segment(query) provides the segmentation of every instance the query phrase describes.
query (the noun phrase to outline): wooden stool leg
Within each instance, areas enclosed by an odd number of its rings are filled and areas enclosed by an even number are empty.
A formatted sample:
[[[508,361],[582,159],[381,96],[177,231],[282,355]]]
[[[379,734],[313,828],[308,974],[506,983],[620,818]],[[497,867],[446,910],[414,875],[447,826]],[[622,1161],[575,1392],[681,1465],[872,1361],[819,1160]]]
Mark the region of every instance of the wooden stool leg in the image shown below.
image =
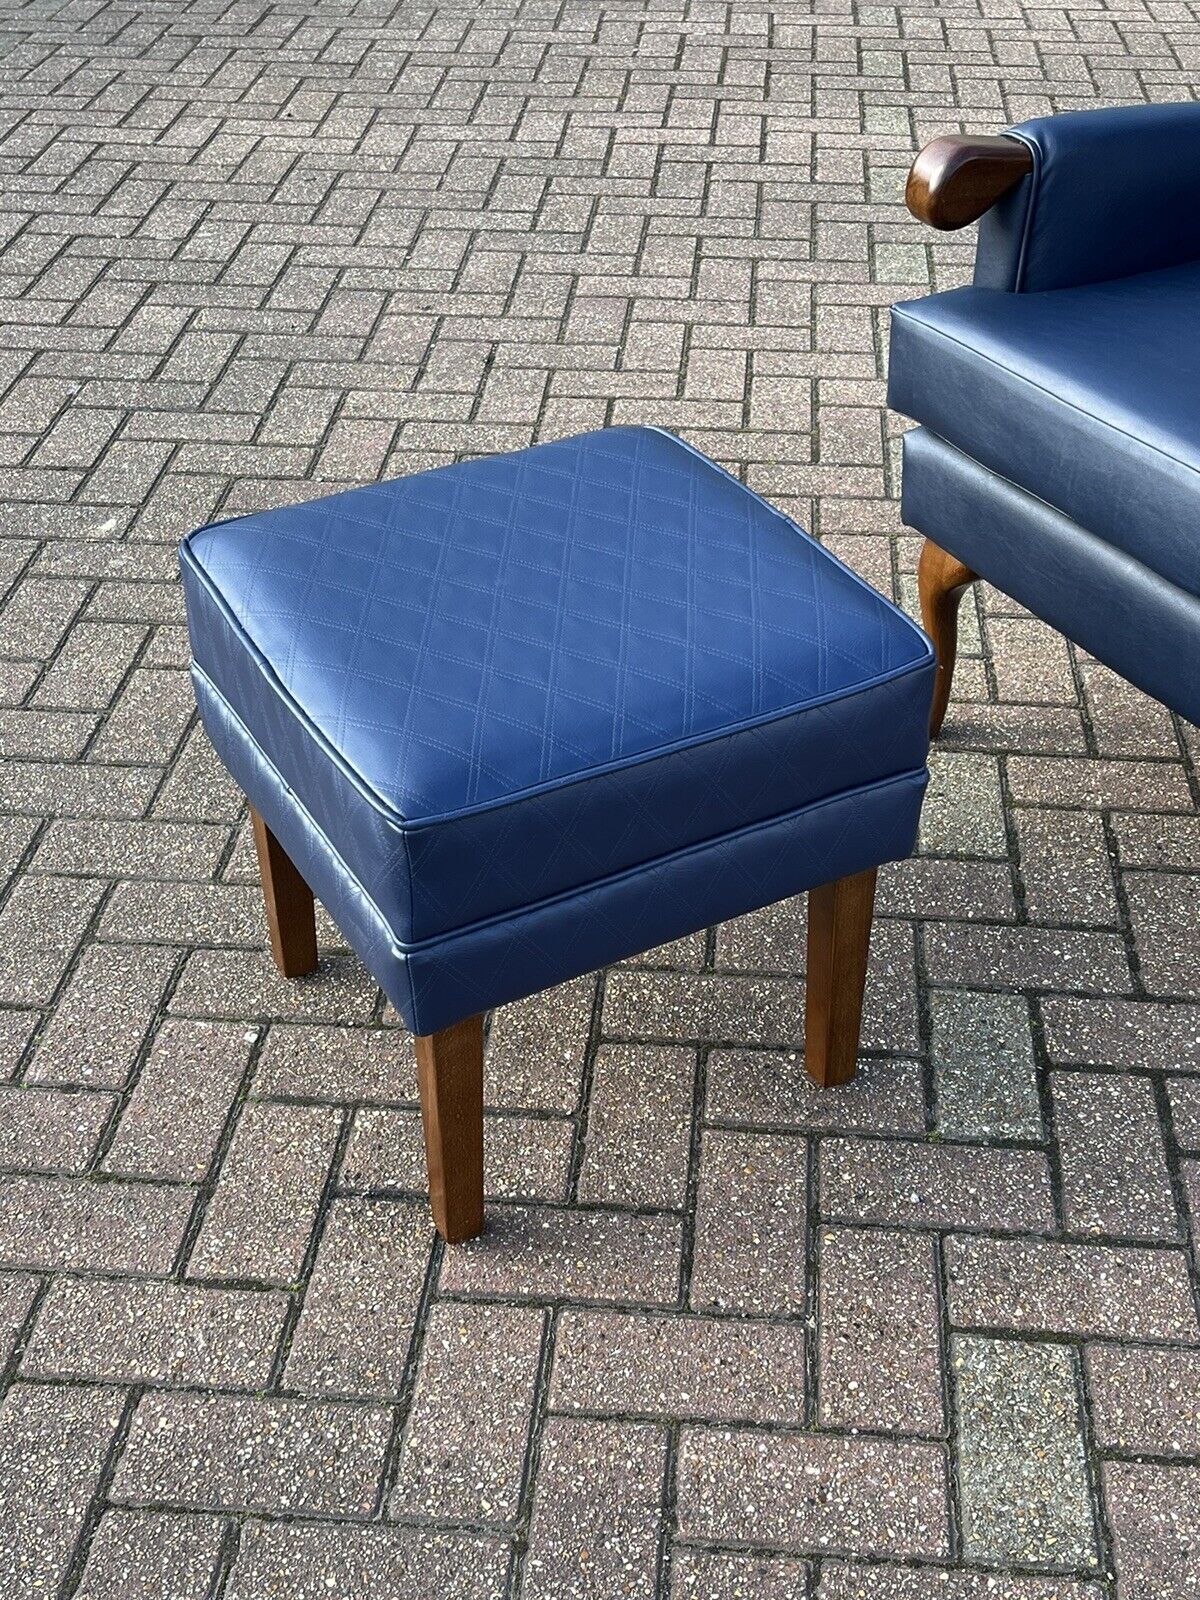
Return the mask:
[[[271,948],[278,970],[287,978],[299,977],[315,970],[318,964],[314,900],[311,890],[257,811],[251,808],[255,841],[266,908]]]
[[[807,955],[805,1061],[809,1075],[819,1086],[828,1087],[850,1081],[855,1073],[876,879],[875,868],[809,890]]]
[[[954,557],[926,538],[920,555],[918,569],[918,588],[923,624],[933,643],[938,664],[930,719],[930,737],[936,737],[944,719],[951,690],[956,653],[958,608],[965,590],[977,579],[977,575]]]
[[[449,1243],[461,1242],[483,1231],[483,1047],[482,1016],[476,1016],[430,1035],[416,1037],[415,1044],[431,1207],[437,1231]]]

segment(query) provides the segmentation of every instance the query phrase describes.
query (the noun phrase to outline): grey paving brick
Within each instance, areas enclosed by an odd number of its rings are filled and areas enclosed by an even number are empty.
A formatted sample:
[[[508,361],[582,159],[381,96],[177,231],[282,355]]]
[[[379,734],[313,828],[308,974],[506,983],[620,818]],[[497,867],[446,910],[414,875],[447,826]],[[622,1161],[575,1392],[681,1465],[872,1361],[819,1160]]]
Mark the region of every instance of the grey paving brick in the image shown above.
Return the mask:
[[[945,1430],[936,1250],[933,1239],[881,1230],[822,1229],[819,1242],[818,1419],[823,1426],[937,1435]]]
[[[289,1385],[300,1391],[395,1398],[401,1385],[412,1326],[432,1242],[432,1231],[425,1206],[409,1202],[345,1199],[331,1205],[285,1370]]]
[[[771,972],[791,975],[805,970],[807,930],[807,896],[793,897],[733,919],[719,926],[716,931],[715,955],[717,967],[746,972]]]
[[[803,1309],[806,1295],[805,1254],[807,1143],[796,1136],[708,1131],[703,1139],[697,1200],[690,1304],[696,1309],[750,1312],[795,1312]]]
[[[426,1329],[412,1405],[407,1418],[390,1513],[498,1524],[510,1523],[516,1518],[545,1329],[545,1315],[537,1309],[441,1302],[433,1308]]]
[[[575,1123],[562,1118],[544,1116],[484,1115],[484,1175],[486,1195],[513,1199],[566,1200]],[[356,1112],[338,1178],[343,1189],[421,1191],[428,1185],[420,1110],[401,1110],[384,1107],[365,1107]]]
[[[2,816],[0,820],[0,880],[6,883],[18,866],[22,858],[27,852],[37,830],[37,821],[33,818]]]
[[[1200,1151],[1200,1083],[1195,1080],[1167,1079],[1167,1094],[1171,1109],[1175,1137],[1183,1150]]]
[[[589,1034],[595,979],[585,977],[560,987],[551,994],[537,995],[499,1009],[493,1017],[485,1060],[485,1100],[489,1105],[569,1112],[576,1110],[580,1098],[584,1057]]]
[[[410,1036],[399,1030],[277,1024],[271,1026],[259,1060],[255,1078],[255,1092],[265,1096],[281,1096],[337,1102],[417,1103],[415,1059]]]
[[[1200,876],[1126,871],[1124,879],[1142,978],[1152,995],[1200,999],[1200,977],[1197,973],[1195,945],[1188,937],[1200,912]]]
[[[1069,1230],[1076,1233],[1103,1233],[1131,1238],[1175,1240],[1180,1232],[1152,1086],[1146,1078],[1058,1071],[1052,1078],[1056,1128],[1060,1148],[1064,1217]]]
[[[959,1325],[1019,1331],[1050,1331],[1094,1336],[1195,1343],[1200,1335],[1183,1255],[1179,1251],[962,1237],[948,1239],[945,1251],[951,1321]]]
[[[1200,1531],[1198,1525],[1197,1468],[1121,1462],[1106,1462],[1103,1470],[1104,1494],[1112,1536],[1121,1600],[1188,1600],[1200,1582]]]
[[[666,1430],[654,1424],[555,1418],[548,1420],[542,1438],[541,1460],[521,1592],[522,1600],[556,1600],[612,1593],[627,1595],[632,1600],[650,1600],[655,1595],[661,1509],[667,1449]]]
[[[923,809],[920,831],[920,848],[927,853],[960,853],[968,855],[1002,857],[1008,853],[998,761],[992,756],[976,752],[937,752],[930,760],[930,783]]]
[[[26,875],[18,880],[0,913],[0,1002],[25,1007],[48,1004],[76,949],[99,902],[103,886],[89,879],[55,878]]]
[[[932,1046],[938,1129],[949,1137],[971,1139],[1003,1138],[1041,1141],[1044,1133],[1027,1002],[1022,997],[949,990],[931,992]]]
[[[949,749],[959,746],[1004,752],[1011,750],[1047,755],[1082,755],[1086,748],[1082,719],[1073,711],[1054,706],[967,706],[960,701],[952,707],[941,737]]]
[[[202,728],[198,724],[187,736],[155,800],[154,813],[158,817],[233,823],[240,814],[243,798],[231,776],[225,771]]]
[[[484,1236],[446,1253],[439,1278],[440,1289],[448,1293],[548,1301],[564,1298],[601,1302],[636,1302],[652,1306],[671,1305],[677,1300],[680,1262],[680,1224],[675,1218],[583,1209],[568,1210],[537,1206],[494,1206],[489,1212]]]
[[[1077,1568],[1097,1565],[1096,1536],[1085,1465],[1076,1356],[1062,1346],[960,1336],[952,1342],[951,1361],[959,1411],[957,1457],[965,1554],[976,1560]]]
[[[0,1078],[9,1079],[17,1072],[19,1063],[23,1057],[41,1019],[41,1013],[34,1011],[0,1011]]]
[[[1200,1456],[1200,1365],[1193,1351],[1134,1347],[1112,1344],[1094,1344],[1086,1347],[1085,1367],[1096,1440],[1100,1448],[1156,1455]]]
[[[161,777],[161,770],[148,766],[111,766],[81,763],[67,757],[65,752],[46,751],[44,738],[40,740],[37,755],[54,759],[6,760],[5,772],[8,803],[20,810],[42,816],[49,812],[67,816],[100,815],[134,817],[141,815]],[[93,720],[89,714],[72,722],[76,731],[69,741],[77,755],[90,732],[83,724]],[[4,714],[0,713],[0,746],[7,736]],[[47,714],[38,714],[41,723]]]
[[[803,1040],[803,986],[792,980],[707,974],[644,973],[633,969],[615,969],[606,979],[602,1024],[607,1035],[687,1042],[711,1042],[779,1048],[797,1048]]]
[[[105,1160],[106,1169],[123,1175],[197,1181],[204,1177],[228,1115],[230,1103],[244,1075],[255,1032],[236,1025],[168,1020],[160,1029],[118,1127]]]
[[[505,1600],[509,1551],[499,1540],[466,1533],[334,1523],[250,1523],[243,1532],[238,1557],[226,1591],[231,1600],[257,1600],[266,1595],[285,1593],[297,1600],[324,1600],[330,1593],[356,1596],[356,1600],[423,1600],[450,1593],[462,1600]]]
[[[6,603],[0,614],[0,656],[21,659],[38,659],[52,654],[65,634],[88,593],[90,586],[87,582],[28,578]]]
[[[244,1104],[187,1267],[192,1277],[244,1279],[287,1284],[299,1277],[334,1154],[342,1117],[335,1108],[254,1101]]]
[[[257,1389],[267,1386],[289,1306],[283,1294],[204,1288],[161,1282],[57,1279],[43,1301],[22,1362],[22,1374],[112,1382],[143,1382],[190,1386]]]
[[[975,927],[965,924],[929,923],[926,935],[926,954],[929,977],[934,984],[995,989],[1067,989],[1102,995],[1127,993],[1131,987],[1128,965],[1121,939],[1114,933],[1053,929],[1031,926]]]
[[[1185,1198],[1186,1208],[1193,1221],[1193,1236],[1195,1232],[1195,1219],[1200,1216],[1200,1161],[1191,1160],[1180,1163],[1179,1172],[1180,1184]],[[1195,1239],[1193,1237],[1193,1256],[1196,1255]]]
[[[1046,1232],[1054,1227],[1049,1169],[1042,1153],[1020,1150],[990,1150],[975,1146],[830,1138],[822,1141],[820,1151],[820,1203],[823,1216],[844,1220],[924,1227],[1011,1229]]]
[[[551,1409],[574,1413],[632,1415],[658,1419],[696,1418],[799,1425],[803,1421],[805,1396],[805,1330],[799,1321],[779,1323],[696,1316],[676,1317],[630,1312],[566,1309],[559,1320],[550,1393]]]
[[[1067,642],[1046,624],[1033,618],[1006,619],[988,618],[988,637],[995,663],[994,668],[1000,698],[1024,703],[1051,702],[1074,704],[1078,699]]]
[[[24,757],[33,758],[34,771],[38,770],[37,758],[55,757],[65,761],[73,761],[82,755],[94,733],[98,722],[98,713],[91,713],[11,709],[0,713],[0,757],[19,772],[18,759]]]
[[[984,1572],[952,1571],[938,1567],[906,1568],[890,1564],[866,1566],[853,1563],[825,1562],[816,1593],[816,1600],[1101,1600],[1107,1591],[1098,1583],[1067,1578],[1018,1576]]]
[[[1077,760],[1015,754],[1006,764],[1012,797],[1016,802],[1094,809],[1110,808],[1136,810],[1191,811],[1191,804],[1182,767],[1172,762]]]
[[[114,1095],[9,1086],[0,1086],[0,1159],[5,1167],[33,1171],[80,1173],[85,1169],[115,1103]]]
[[[1014,814],[1026,904],[1030,916],[1037,922],[1076,923],[1091,926],[1120,926],[1120,915],[1102,819],[1096,812],[1017,809]]]
[[[125,1082],[157,1010],[174,965],[174,954],[159,949],[92,945],[84,950],[39,1041],[27,1076],[32,1082],[121,1087]]]
[[[1115,815],[1111,818],[1121,864],[1126,867],[1162,868],[1189,871],[1200,871],[1200,816],[1193,817],[1170,814],[1129,813]]]
[[[939,859],[932,857],[914,857],[885,867],[877,880],[876,915],[946,919],[1012,921],[1016,915],[1011,873],[1007,862]]]
[[[81,622],[72,630],[63,647],[36,690],[31,703],[37,706],[58,709],[106,709],[146,637],[146,629],[133,624]]]
[[[262,939],[263,915],[261,892],[251,886],[198,882],[173,882],[167,896],[156,881],[118,882],[107,903],[99,925],[99,936],[108,940],[153,941],[156,945],[191,944],[254,946]]]
[[[808,1568],[806,1563],[784,1556],[742,1555],[696,1550],[684,1547],[676,1547],[671,1570],[671,1600],[751,1600],[801,1600],[808,1592]]]
[[[585,1148],[579,1183],[579,1200],[586,1202],[681,1210],[686,1197],[693,1091],[696,1069],[696,1055],[688,1050],[607,1045],[598,1052],[594,1065]]]
[[[206,1600],[217,1567],[225,1525],[220,1517],[114,1509],[106,1512],[94,1536],[77,1594],[84,1600]]]
[[[112,1484],[113,1503],[358,1517],[367,1517],[375,1503],[392,1417],[385,1407],[315,1402],[305,1400],[161,1392],[147,1394],[139,1404]]]
[[[950,1547],[945,1515],[946,1461],[941,1447],[892,1439],[843,1438],[795,1432],[733,1432],[687,1427],[681,1437],[678,1471],[679,1531],[684,1538],[726,1543],[746,1542],[800,1553],[826,1550],[885,1555],[946,1556]]]
[[[0,1264],[34,1268],[110,1272],[138,1272],[160,1275],[168,1273],[181,1243],[194,1198],[193,1190],[182,1186],[123,1182],[100,1182],[86,1178],[20,1177],[0,1179]]]
[[[867,1129],[879,1132],[921,1134],[925,1128],[924,1096],[918,1063],[909,1061],[861,1059],[854,1081],[832,1089],[818,1089],[807,1075],[801,1053],[713,1050],[707,1058],[706,1089],[706,1115],[711,1122],[747,1127],[784,1128],[799,1132]]]
[[[1071,1065],[1160,1068],[1200,1072],[1200,1006],[1170,1006],[1147,1001],[1081,1000],[1065,997],[1048,997],[1044,1003],[1047,1048],[1052,1060]]]
[[[1139,757],[1148,755],[1174,757],[1179,749],[1168,711],[1096,661],[1084,658],[1081,662],[1081,674],[1085,688],[1090,721],[1097,749],[1101,755]]]
[[[0,1273],[0,1366],[6,1366],[26,1324],[35,1299],[39,1284],[38,1280],[30,1274]]]
[[[198,950],[191,953],[172,999],[171,1008],[177,1015],[238,1020],[249,1018],[266,1020],[302,1018],[326,1022],[366,1022],[374,1009],[377,990],[360,963],[346,951],[323,952],[319,969],[309,977],[289,981],[280,977],[267,950]]]
[[[71,1557],[122,1415],[125,1397],[119,1390],[84,1387],[57,1388],[14,1383],[0,1403],[0,1531],[5,1551],[4,1573],[0,1577],[0,1592],[5,1599],[54,1593],[65,1578]]]
[[[139,667],[130,675],[90,753],[100,760],[115,762],[163,763],[170,759],[194,713],[194,700],[188,679],[184,673]],[[112,606],[107,615],[142,615],[147,601],[140,595],[130,593],[128,607]]]

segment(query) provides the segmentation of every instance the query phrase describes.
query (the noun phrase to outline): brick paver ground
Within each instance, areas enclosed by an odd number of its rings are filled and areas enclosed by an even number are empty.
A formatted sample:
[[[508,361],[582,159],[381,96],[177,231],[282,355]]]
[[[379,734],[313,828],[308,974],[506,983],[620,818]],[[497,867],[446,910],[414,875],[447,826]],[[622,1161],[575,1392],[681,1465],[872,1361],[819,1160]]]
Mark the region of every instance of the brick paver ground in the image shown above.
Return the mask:
[[[972,240],[919,231],[899,203],[912,150],[934,132],[1112,101],[1190,97],[1200,88],[1200,6],[1180,0],[908,0],[902,5],[815,0],[3,0],[0,258],[0,651],[4,896],[0,909],[0,1596],[599,1600],[1181,1600],[1200,1591],[1200,1010],[1198,736],[992,592],[967,602],[959,680],[914,862],[884,872],[860,1081],[821,1096],[800,1071],[803,908],[788,903],[497,1014],[488,1039],[488,1236],[446,1252],[426,1220],[411,1047],[329,925],[320,976],[288,986],[268,966],[245,812],[194,725],[175,541],[197,522],[614,421],[675,427],[797,516],[870,580],[910,601],[916,544],[896,515],[898,422],[883,411],[887,303],[965,277]]]

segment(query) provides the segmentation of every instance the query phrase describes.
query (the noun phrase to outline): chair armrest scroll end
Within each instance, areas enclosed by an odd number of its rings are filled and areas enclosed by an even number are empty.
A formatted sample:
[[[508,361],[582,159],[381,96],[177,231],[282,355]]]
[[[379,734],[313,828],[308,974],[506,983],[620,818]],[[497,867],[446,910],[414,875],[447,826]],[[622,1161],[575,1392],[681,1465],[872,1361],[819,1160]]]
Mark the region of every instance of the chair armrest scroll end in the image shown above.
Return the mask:
[[[954,231],[976,221],[998,200],[1033,170],[1033,154],[1023,142],[1006,136],[976,136],[948,135],[936,138],[922,148],[910,170],[906,187],[906,204],[913,217],[941,231]]]

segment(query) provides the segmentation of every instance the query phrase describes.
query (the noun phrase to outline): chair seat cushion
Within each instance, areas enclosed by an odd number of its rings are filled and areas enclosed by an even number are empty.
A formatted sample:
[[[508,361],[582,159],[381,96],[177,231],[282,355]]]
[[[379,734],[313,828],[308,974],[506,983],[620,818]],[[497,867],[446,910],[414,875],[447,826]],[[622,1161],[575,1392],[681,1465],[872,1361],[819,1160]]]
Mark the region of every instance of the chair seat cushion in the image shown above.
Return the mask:
[[[371,927],[401,953],[581,892],[843,793],[923,771],[932,662],[920,630],[789,521],[681,441],[653,429],[613,429],[207,527],[186,540],[182,556],[198,701],[219,750],[273,827],[272,798],[303,814],[292,848],[329,854],[342,893],[362,894]],[[746,885],[742,898],[776,898]]]
[[[889,403],[989,469],[1032,494],[1192,595],[1200,590],[1200,262],[1076,288],[1030,294],[968,287],[893,307]]]

